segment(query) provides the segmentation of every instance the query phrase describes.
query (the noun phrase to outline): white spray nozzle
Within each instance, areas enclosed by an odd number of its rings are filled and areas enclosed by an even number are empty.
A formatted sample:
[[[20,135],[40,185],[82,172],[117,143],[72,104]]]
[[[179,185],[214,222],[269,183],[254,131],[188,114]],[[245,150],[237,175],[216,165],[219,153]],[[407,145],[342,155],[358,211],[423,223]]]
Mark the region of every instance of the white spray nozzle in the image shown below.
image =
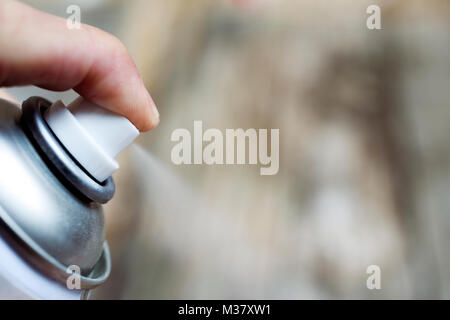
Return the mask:
[[[96,180],[103,182],[115,172],[119,167],[114,158],[138,136],[139,132],[127,118],[113,113],[79,97],[75,100],[66,108],[64,104],[60,101],[56,101],[47,111],[44,115],[45,120],[53,132],[59,140],[84,169],[90,173]]]

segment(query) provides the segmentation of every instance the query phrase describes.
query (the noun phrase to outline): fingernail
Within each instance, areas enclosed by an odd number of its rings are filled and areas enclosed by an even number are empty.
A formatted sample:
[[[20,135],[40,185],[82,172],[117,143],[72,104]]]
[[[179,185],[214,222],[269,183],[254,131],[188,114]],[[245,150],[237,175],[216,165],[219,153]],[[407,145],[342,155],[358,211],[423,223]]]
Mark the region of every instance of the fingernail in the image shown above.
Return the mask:
[[[147,92],[150,102],[150,107],[154,118],[152,122],[157,122],[154,124],[158,124],[159,123],[160,115],[155,103],[153,99],[149,93],[148,94],[148,90]]]
[[[158,110],[156,106],[156,105],[150,95],[151,103],[152,110],[155,116],[159,119],[160,115]]]

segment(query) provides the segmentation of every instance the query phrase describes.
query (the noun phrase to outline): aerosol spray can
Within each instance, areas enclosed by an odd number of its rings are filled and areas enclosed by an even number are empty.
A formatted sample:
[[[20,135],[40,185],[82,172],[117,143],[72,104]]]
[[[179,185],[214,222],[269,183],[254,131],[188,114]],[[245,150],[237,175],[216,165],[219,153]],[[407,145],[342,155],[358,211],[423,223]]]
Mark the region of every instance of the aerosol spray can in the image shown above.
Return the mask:
[[[39,97],[31,97],[22,103],[22,110],[10,102],[0,99],[0,299],[30,298],[37,299],[88,299],[90,290],[106,281],[111,269],[110,253],[105,238],[105,226],[102,205],[113,197],[115,187],[111,174],[119,167],[114,157],[138,136],[139,132],[126,118],[116,115],[89,102],[80,97],[66,107],[61,101],[53,103]]]

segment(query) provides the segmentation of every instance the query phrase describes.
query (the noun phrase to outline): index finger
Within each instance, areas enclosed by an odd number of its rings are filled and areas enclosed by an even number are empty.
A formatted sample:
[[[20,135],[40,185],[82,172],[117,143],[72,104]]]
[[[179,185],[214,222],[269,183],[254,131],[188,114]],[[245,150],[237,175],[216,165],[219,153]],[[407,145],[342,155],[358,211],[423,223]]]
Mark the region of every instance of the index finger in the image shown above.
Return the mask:
[[[123,44],[115,37],[92,26],[82,25],[80,29],[67,29],[66,20],[39,11],[18,2],[7,0],[1,0],[0,5],[0,86],[25,85],[29,84],[39,86],[47,89],[60,91],[72,88],[86,99],[96,104],[126,117],[141,131],[146,131],[155,127],[159,121],[159,114],[151,97],[144,85],[135,64]]]

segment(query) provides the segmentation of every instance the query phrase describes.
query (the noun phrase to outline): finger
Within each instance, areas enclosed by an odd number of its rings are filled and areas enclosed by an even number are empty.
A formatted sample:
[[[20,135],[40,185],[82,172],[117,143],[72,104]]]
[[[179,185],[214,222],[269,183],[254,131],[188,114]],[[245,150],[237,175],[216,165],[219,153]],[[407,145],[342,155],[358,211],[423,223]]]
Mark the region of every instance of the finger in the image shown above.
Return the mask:
[[[123,44],[115,37],[96,28],[83,24],[80,29],[69,29],[66,24],[66,20],[39,11],[15,1],[1,0],[0,5],[0,86],[25,85],[29,84],[39,86],[47,89],[60,91],[72,88],[86,99],[112,111],[127,117],[139,130],[144,131],[150,130],[159,123],[159,115],[155,105],[142,80],[132,59]]]

